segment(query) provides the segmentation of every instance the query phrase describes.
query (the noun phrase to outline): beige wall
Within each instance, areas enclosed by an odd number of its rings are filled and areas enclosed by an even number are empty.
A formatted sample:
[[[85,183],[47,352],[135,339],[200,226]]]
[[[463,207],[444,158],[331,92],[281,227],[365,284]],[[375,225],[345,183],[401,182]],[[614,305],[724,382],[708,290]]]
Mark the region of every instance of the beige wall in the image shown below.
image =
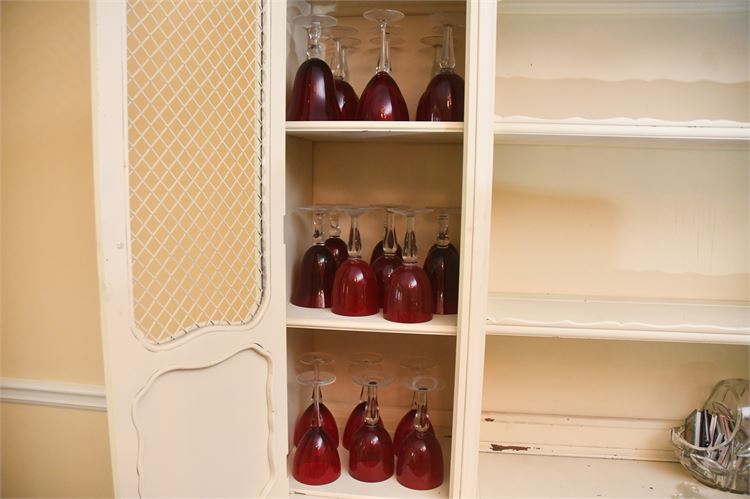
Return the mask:
[[[88,3],[81,1],[2,1],[2,212],[2,377],[103,384],[97,289],[91,143]],[[105,413],[12,404],[2,404],[2,497],[87,497],[112,495],[106,420]]]

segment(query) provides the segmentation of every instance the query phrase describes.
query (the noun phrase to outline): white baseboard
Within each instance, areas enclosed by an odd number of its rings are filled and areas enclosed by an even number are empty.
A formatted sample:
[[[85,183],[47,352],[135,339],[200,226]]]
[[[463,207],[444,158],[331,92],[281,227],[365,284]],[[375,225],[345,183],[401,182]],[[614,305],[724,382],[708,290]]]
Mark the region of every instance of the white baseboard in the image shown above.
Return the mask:
[[[101,411],[106,411],[106,401],[105,390],[102,385],[89,385],[39,380],[8,378],[0,378],[0,401],[9,402],[59,407]]]

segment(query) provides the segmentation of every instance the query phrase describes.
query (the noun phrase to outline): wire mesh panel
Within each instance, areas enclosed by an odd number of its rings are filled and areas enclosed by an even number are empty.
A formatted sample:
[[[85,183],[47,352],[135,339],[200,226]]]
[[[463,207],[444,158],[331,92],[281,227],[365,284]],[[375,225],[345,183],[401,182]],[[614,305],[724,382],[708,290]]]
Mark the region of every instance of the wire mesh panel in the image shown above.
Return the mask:
[[[262,112],[263,46],[263,0],[127,0],[127,94],[130,224],[130,247],[133,311],[138,334],[151,344],[161,344],[205,326],[245,324],[253,318],[263,298],[264,280],[262,241],[263,116]]]

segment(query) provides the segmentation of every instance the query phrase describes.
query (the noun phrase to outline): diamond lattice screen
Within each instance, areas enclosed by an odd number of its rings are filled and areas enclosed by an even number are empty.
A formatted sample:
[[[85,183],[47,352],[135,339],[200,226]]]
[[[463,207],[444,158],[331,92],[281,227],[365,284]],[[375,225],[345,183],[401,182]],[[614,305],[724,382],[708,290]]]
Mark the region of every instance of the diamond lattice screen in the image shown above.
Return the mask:
[[[263,0],[128,0],[127,5],[127,91],[131,272],[135,322],[140,334],[150,343],[164,343],[205,326],[242,324],[251,320],[261,303],[264,285],[262,253],[262,156]]]

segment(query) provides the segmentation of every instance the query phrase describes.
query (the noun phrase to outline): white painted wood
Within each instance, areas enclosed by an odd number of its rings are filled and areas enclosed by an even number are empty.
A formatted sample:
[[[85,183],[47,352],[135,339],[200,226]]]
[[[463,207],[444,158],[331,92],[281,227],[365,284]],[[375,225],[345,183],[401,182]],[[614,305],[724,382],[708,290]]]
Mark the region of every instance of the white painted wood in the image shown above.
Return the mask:
[[[330,309],[315,309],[299,307],[287,303],[287,318],[286,323],[287,327],[298,328],[331,330],[381,332],[388,333],[446,335],[455,336],[457,315],[434,315],[432,320],[422,323],[409,324],[392,322],[385,319],[382,315],[382,311],[375,315],[362,317],[349,317],[333,314]]]
[[[484,412],[482,418],[480,452],[561,456],[677,462],[669,440],[669,429],[683,422],[676,420],[667,420],[570,416],[539,414],[523,414]]]
[[[426,491],[420,491],[409,489],[398,483],[395,475],[383,482],[373,483],[360,482],[351,477],[348,473],[348,465],[349,453],[340,445],[339,452],[342,468],[340,478],[331,484],[320,486],[309,486],[298,482],[290,476],[290,497],[300,495],[324,498],[349,499],[380,498],[424,498],[449,497],[449,488],[448,477],[449,463],[447,458],[450,454],[451,439],[439,435],[439,441],[443,450],[446,480],[441,486],[435,489]],[[290,469],[292,464],[291,456],[288,464]],[[444,433],[438,430],[438,435]]]
[[[498,454],[481,453],[479,460],[479,498],[556,497],[582,498],[587,497],[621,498],[670,497],[689,497],[711,499],[731,499],[739,496],[726,492],[721,492],[707,487],[694,480],[679,464],[641,461]]]
[[[704,141],[733,141],[739,144],[743,144],[750,139],[750,124],[725,120],[695,120],[687,122],[673,122],[665,120],[618,118],[596,120],[577,118],[556,120],[517,116],[495,118],[495,143],[505,143],[525,137],[537,137],[541,138],[552,137],[634,139],[680,139]]]
[[[139,495],[147,497],[188,496],[215,497],[234,496],[238,490],[248,491],[251,497],[266,497],[276,477],[284,474],[273,458],[274,448],[271,437],[274,431],[274,411],[271,394],[273,385],[272,358],[259,346],[252,344],[216,363],[168,368],[155,373],[139,393],[133,405],[132,419],[139,437]],[[186,435],[190,440],[189,447],[201,452],[178,451],[184,448]],[[192,430],[185,435],[183,421]]]
[[[660,300],[610,299],[602,297],[590,297],[535,295],[489,294],[486,334],[647,341],[662,341],[750,345],[750,305],[744,302],[680,302]]]
[[[456,346],[456,359],[452,459],[450,497],[474,497],[477,493],[477,466],[483,373],[484,341],[485,335],[479,332],[485,328],[482,319],[486,315],[487,271],[489,260],[489,242],[487,235],[490,231],[493,140],[492,131],[495,90],[492,78],[495,72],[494,63],[497,2],[491,1],[467,2],[467,28],[464,153],[462,211],[461,264],[458,334]]]
[[[260,492],[283,497],[289,489],[284,471],[287,441],[285,376],[238,378],[235,370],[220,368],[195,371],[194,375],[214,389],[210,404],[227,407],[236,402],[239,391],[270,390],[270,403],[264,406],[256,403],[273,422],[272,429],[253,443],[255,449],[263,449],[265,462],[255,462],[258,472],[251,485],[240,473],[227,477],[214,472],[226,460],[237,457],[228,446],[226,455],[215,448],[213,469],[207,470],[191,468],[205,463],[193,459],[177,476],[161,474],[146,484],[148,490],[141,490],[140,476],[150,476],[152,461],[139,459],[138,445],[147,445],[175,463],[186,463],[184,455],[199,456],[208,435],[219,427],[229,435],[242,430],[242,423],[218,411],[195,413],[201,424],[194,425],[189,414],[170,421],[169,435],[182,436],[179,447],[151,438],[146,442],[140,439],[132,419],[137,397],[156,373],[205,366],[218,366],[250,345],[268,359],[271,372],[284,373],[286,369],[284,322],[285,278],[283,235],[284,171],[270,166],[284,163],[284,66],[283,56],[285,15],[282,4],[267,2],[264,11],[265,49],[264,108],[263,248],[265,287],[260,309],[248,325],[236,327],[206,327],[160,347],[145,344],[134,335],[129,273],[127,137],[125,55],[125,1],[97,1],[92,4],[92,78],[97,236],[105,372],[115,495],[119,497],[137,497],[152,493],[163,495],[180,489],[180,481],[190,475],[189,483],[204,491],[214,489],[239,496],[255,496]],[[187,394],[190,389],[182,385],[169,392],[174,401]],[[156,422],[160,410],[138,420],[145,425]],[[168,404],[164,409],[175,410],[180,406]]]
[[[41,380],[9,378],[0,378],[0,400],[4,402],[10,402],[99,411],[106,411],[106,401],[104,385],[94,385],[78,384]]]
[[[433,122],[362,122],[354,121],[348,122],[287,122],[286,127],[287,135],[317,142],[354,142],[367,141],[390,142],[441,143],[461,143],[463,139],[463,123]]]
[[[617,14],[638,14],[643,15],[666,14],[681,14],[741,12],[747,10],[748,4],[746,0],[632,0],[628,1],[616,0],[501,0],[499,4],[499,13],[505,14],[568,15]]]

